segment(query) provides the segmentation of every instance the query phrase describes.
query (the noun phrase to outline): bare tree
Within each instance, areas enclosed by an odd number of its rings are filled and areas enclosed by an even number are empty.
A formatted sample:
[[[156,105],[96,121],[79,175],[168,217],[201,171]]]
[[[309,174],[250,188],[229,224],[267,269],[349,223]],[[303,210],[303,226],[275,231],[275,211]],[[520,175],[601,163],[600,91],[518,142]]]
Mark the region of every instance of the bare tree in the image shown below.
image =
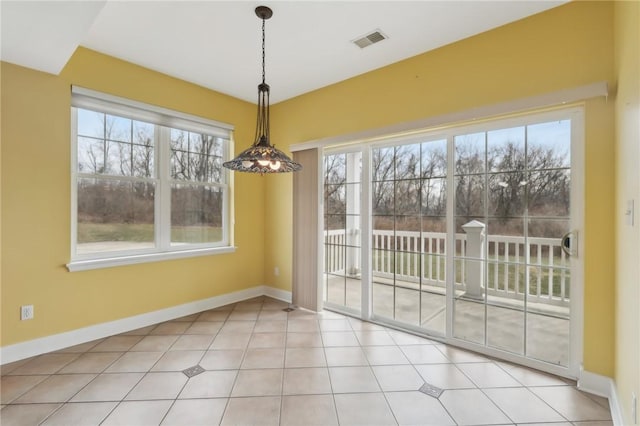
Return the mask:
[[[382,148],[378,149],[374,149],[372,153],[372,173],[373,177],[372,188],[372,206],[374,214],[393,214],[394,190],[393,186],[395,159],[395,153],[394,148]]]
[[[155,188],[153,184],[145,182],[135,182],[101,178],[102,175],[152,177],[154,148],[153,143],[153,135],[140,129],[137,134],[133,135],[134,121],[96,112],[100,128],[95,131],[92,137],[93,143],[81,146],[83,150],[78,156],[87,160],[89,168],[79,171],[95,175],[93,179],[81,179],[78,185],[78,215],[83,223],[132,223],[136,222],[153,223],[153,202],[155,194]],[[101,135],[99,139],[94,135]]]
[[[569,170],[564,163],[564,156],[552,148],[544,148],[540,146],[532,146],[525,152],[524,144],[507,141],[490,150],[487,155],[489,169],[493,171],[489,176],[489,191],[488,196],[490,205],[489,214],[496,217],[505,218],[522,216],[526,208],[531,215],[565,216],[569,214],[567,201],[569,200],[570,185]]]

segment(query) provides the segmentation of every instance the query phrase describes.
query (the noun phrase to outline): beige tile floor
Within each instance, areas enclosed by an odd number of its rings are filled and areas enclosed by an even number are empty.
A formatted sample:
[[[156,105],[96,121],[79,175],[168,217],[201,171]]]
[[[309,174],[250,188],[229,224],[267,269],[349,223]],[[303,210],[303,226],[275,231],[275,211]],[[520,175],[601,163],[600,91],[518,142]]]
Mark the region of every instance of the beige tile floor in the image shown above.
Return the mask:
[[[315,314],[302,310],[284,313],[285,303],[261,297],[2,366],[0,423],[4,426],[17,425],[218,425],[442,425],[537,424],[601,426],[612,424],[607,400],[577,390],[574,382],[532,370],[487,358],[429,340],[330,312]],[[444,390],[437,399],[418,390],[426,383]],[[200,365],[204,371],[188,379],[182,370]]]

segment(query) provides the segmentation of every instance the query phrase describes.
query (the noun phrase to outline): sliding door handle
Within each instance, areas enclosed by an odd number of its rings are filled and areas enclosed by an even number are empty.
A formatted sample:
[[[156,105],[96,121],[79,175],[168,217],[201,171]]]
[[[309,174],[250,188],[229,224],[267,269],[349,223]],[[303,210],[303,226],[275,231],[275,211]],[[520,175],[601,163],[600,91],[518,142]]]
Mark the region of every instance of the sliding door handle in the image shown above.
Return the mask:
[[[561,243],[561,247],[567,256],[577,256],[578,252],[577,251],[577,231],[569,231],[562,236]]]

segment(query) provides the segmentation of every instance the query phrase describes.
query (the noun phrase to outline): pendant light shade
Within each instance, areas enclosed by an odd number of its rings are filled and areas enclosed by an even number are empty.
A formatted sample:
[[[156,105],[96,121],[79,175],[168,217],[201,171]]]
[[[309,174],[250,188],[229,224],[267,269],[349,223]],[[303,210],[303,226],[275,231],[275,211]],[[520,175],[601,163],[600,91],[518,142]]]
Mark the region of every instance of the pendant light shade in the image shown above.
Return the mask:
[[[265,21],[272,16],[272,10],[265,6],[260,6],[255,9],[256,14],[262,21],[262,83],[258,85],[258,107],[255,137],[253,145],[241,153],[236,158],[222,164],[226,168],[237,171],[255,173],[280,173],[298,171],[303,167],[291,159],[284,153],[273,146],[270,142],[269,111],[269,99],[270,87],[265,81]]]

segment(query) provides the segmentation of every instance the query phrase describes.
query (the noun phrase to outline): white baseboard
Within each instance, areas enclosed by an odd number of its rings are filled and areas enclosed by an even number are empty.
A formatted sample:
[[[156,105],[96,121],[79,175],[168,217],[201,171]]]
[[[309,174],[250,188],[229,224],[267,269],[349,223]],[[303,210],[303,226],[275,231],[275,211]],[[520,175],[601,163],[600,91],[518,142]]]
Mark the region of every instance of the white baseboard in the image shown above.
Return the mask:
[[[614,426],[624,426],[622,414],[617,394],[615,383],[610,377],[604,376],[581,369],[577,386],[579,390],[603,397],[608,399],[612,418]]]
[[[610,396],[611,384],[612,380],[611,378],[587,371],[581,368],[577,386],[581,390],[596,395],[607,398]]]
[[[292,295],[291,291],[287,291],[267,286],[264,286],[264,295],[289,303],[293,302],[292,301]]]
[[[610,392],[609,401],[610,409],[614,426],[624,426],[623,420],[622,409],[618,398],[617,391],[614,380],[610,380]]]
[[[117,320],[86,327],[67,332],[61,333],[11,345],[0,348],[0,365],[73,346],[166,321],[252,298],[264,295],[285,301],[291,302],[291,292],[281,290],[266,286],[257,286],[251,288],[163,309]]]

